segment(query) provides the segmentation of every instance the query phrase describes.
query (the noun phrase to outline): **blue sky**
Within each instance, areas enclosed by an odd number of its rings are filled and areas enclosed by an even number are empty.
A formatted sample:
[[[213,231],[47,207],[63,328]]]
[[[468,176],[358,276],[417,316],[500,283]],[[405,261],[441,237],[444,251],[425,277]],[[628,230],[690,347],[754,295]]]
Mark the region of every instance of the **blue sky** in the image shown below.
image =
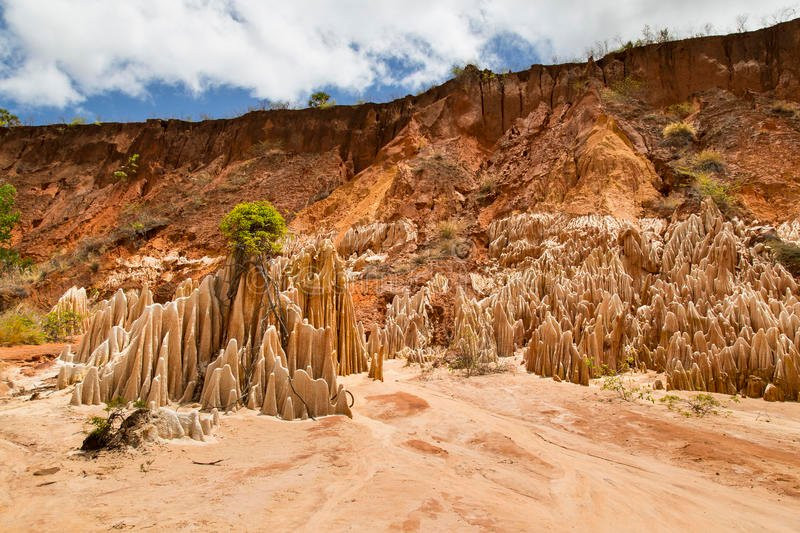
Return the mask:
[[[604,40],[613,49],[618,42],[640,37],[642,26],[665,27],[682,36],[703,32],[707,22],[713,33],[727,33],[743,26],[750,30],[796,16],[798,6],[784,1],[762,0],[755,7],[750,0],[606,1],[469,0],[339,1],[311,0],[279,3],[254,0],[0,0],[0,106],[12,111],[28,124],[60,123],[80,116],[89,121],[137,121],[153,118],[199,119],[233,117],[269,101],[285,101],[302,108],[313,90],[327,90],[341,105],[365,101],[381,102],[416,93],[449,78],[451,66],[473,63],[496,70],[522,70],[535,63],[583,59],[587,49]]]

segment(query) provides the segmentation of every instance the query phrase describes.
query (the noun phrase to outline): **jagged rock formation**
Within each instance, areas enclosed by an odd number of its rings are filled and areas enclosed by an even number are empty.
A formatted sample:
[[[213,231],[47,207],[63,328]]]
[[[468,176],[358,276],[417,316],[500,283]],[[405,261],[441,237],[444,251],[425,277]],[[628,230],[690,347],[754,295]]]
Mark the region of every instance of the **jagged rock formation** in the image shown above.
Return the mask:
[[[339,254],[344,257],[348,257],[352,254],[361,254],[369,250],[375,253],[393,251],[408,243],[415,243],[417,236],[417,230],[413,222],[407,219],[402,219],[388,223],[380,222],[375,222],[365,225],[352,227],[345,232],[337,247]]]
[[[119,291],[92,316],[87,333],[76,354],[63,353],[64,366],[59,375],[59,386],[66,386],[82,374],[83,380],[75,386],[72,404],[96,404],[118,398],[144,401],[153,408],[175,402],[198,400],[204,408],[232,409],[241,405],[290,419],[350,413],[344,389],[336,384],[336,375],[366,371],[367,359],[363,336],[356,324],[343,265],[330,241],[322,241],[306,248],[291,258],[278,257],[266,265],[248,262],[244,267],[231,260],[217,274],[208,276],[196,287],[184,281],[176,292],[183,295],[164,305],[154,304],[146,287],[140,295]]]
[[[386,320],[384,327],[373,326],[367,341],[367,351],[370,355],[371,364],[370,377],[382,380],[382,360],[388,358],[396,358],[400,353],[413,360],[420,360],[424,358],[422,351],[430,344],[432,333],[428,310],[432,294],[446,292],[450,286],[446,277],[437,273],[412,296],[407,290],[396,295],[387,307]]]
[[[786,221],[777,226],[776,231],[781,240],[800,245],[800,219],[796,219],[794,220]]]
[[[459,293],[456,329],[459,342],[481,347],[489,358],[510,348],[511,322],[521,321],[522,336],[529,342],[524,355],[527,371],[584,384],[605,370],[640,366],[666,372],[667,388],[744,394],[769,399],[797,399],[800,392],[800,303],[796,281],[783,267],[762,256],[763,248],[748,248],[745,244],[752,233],[739,221],[725,222],[711,200],[705,200],[700,214],[668,224],[661,220],[643,219],[634,224],[605,216],[570,217],[546,214],[517,215],[494,223],[489,229],[491,255],[503,265],[520,267],[509,273],[502,290],[478,303]]]
[[[86,291],[84,288],[80,288],[73,286],[64,293],[53,307],[50,312],[60,313],[66,311],[74,313],[80,317],[84,317],[88,316],[89,305]]]

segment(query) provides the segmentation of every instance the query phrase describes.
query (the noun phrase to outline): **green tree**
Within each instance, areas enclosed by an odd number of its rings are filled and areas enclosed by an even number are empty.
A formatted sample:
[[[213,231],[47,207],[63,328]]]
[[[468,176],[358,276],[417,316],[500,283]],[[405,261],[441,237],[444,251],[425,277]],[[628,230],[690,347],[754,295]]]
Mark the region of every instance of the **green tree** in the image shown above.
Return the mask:
[[[221,233],[228,239],[230,245],[233,249],[248,254],[267,255],[278,254],[281,250],[281,240],[285,235],[287,230],[285,220],[275,207],[270,202],[264,201],[239,203],[223,218],[220,224]]]
[[[335,100],[331,99],[331,97],[327,92],[319,91],[312,94],[308,101],[308,106],[314,108],[326,108],[335,105]]]
[[[15,208],[16,189],[12,184],[4,183],[0,185],[0,261],[5,269],[14,266],[26,266],[21,264],[19,254],[8,246],[11,240],[13,230],[20,218],[20,214]]]
[[[0,127],[12,127],[21,125],[19,118],[15,115],[10,112],[6,109],[0,107]]]

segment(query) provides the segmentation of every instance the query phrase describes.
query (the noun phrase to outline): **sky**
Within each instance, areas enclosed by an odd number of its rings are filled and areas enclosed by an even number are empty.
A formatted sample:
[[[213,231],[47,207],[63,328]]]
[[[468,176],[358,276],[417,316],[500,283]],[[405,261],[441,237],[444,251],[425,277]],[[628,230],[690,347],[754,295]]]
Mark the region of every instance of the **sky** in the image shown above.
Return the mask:
[[[526,69],[532,64],[584,60],[588,49],[604,41],[613,49],[621,42],[640,38],[645,24],[655,29],[666,27],[679,36],[752,30],[800,15],[800,5],[784,0],[640,0],[547,1],[529,0],[302,0],[290,1],[224,0],[0,0],[0,106],[18,115],[24,124],[66,123],[78,118],[88,122],[139,121],[151,118],[176,118],[188,120],[232,117],[272,103],[287,103],[292,107],[305,107],[310,94],[321,89],[346,106],[363,101],[383,102],[422,91],[451,77],[452,66],[471,63],[497,71]]]

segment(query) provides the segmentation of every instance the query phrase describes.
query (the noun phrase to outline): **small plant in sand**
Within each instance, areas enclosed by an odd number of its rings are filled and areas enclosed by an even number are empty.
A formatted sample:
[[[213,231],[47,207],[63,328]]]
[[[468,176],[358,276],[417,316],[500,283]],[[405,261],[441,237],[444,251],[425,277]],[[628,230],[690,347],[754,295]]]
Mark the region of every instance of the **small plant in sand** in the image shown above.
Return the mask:
[[[664,403],[670,410],[675,411],[686,417],[697,417],[702,418],[709,414],[720,414],[721,403],[709,393],[699,393],[687,399],[685,399],[673,394],[668,394],[660,398],[659,402]]]
[[[686,122],[681,121],[668,124],[662,131],[662,135],[666,142],[674,146],[683,146],[693,141],[696,136],[696,130],[692,125]]]
[[[601,386],[602,390],[609,390],[617,393],[618,397],[623,400],[629,402],[637,400],[645,400],[654,403],[651,390],[636,384],[632,380],[621,375],[604,376]]]

